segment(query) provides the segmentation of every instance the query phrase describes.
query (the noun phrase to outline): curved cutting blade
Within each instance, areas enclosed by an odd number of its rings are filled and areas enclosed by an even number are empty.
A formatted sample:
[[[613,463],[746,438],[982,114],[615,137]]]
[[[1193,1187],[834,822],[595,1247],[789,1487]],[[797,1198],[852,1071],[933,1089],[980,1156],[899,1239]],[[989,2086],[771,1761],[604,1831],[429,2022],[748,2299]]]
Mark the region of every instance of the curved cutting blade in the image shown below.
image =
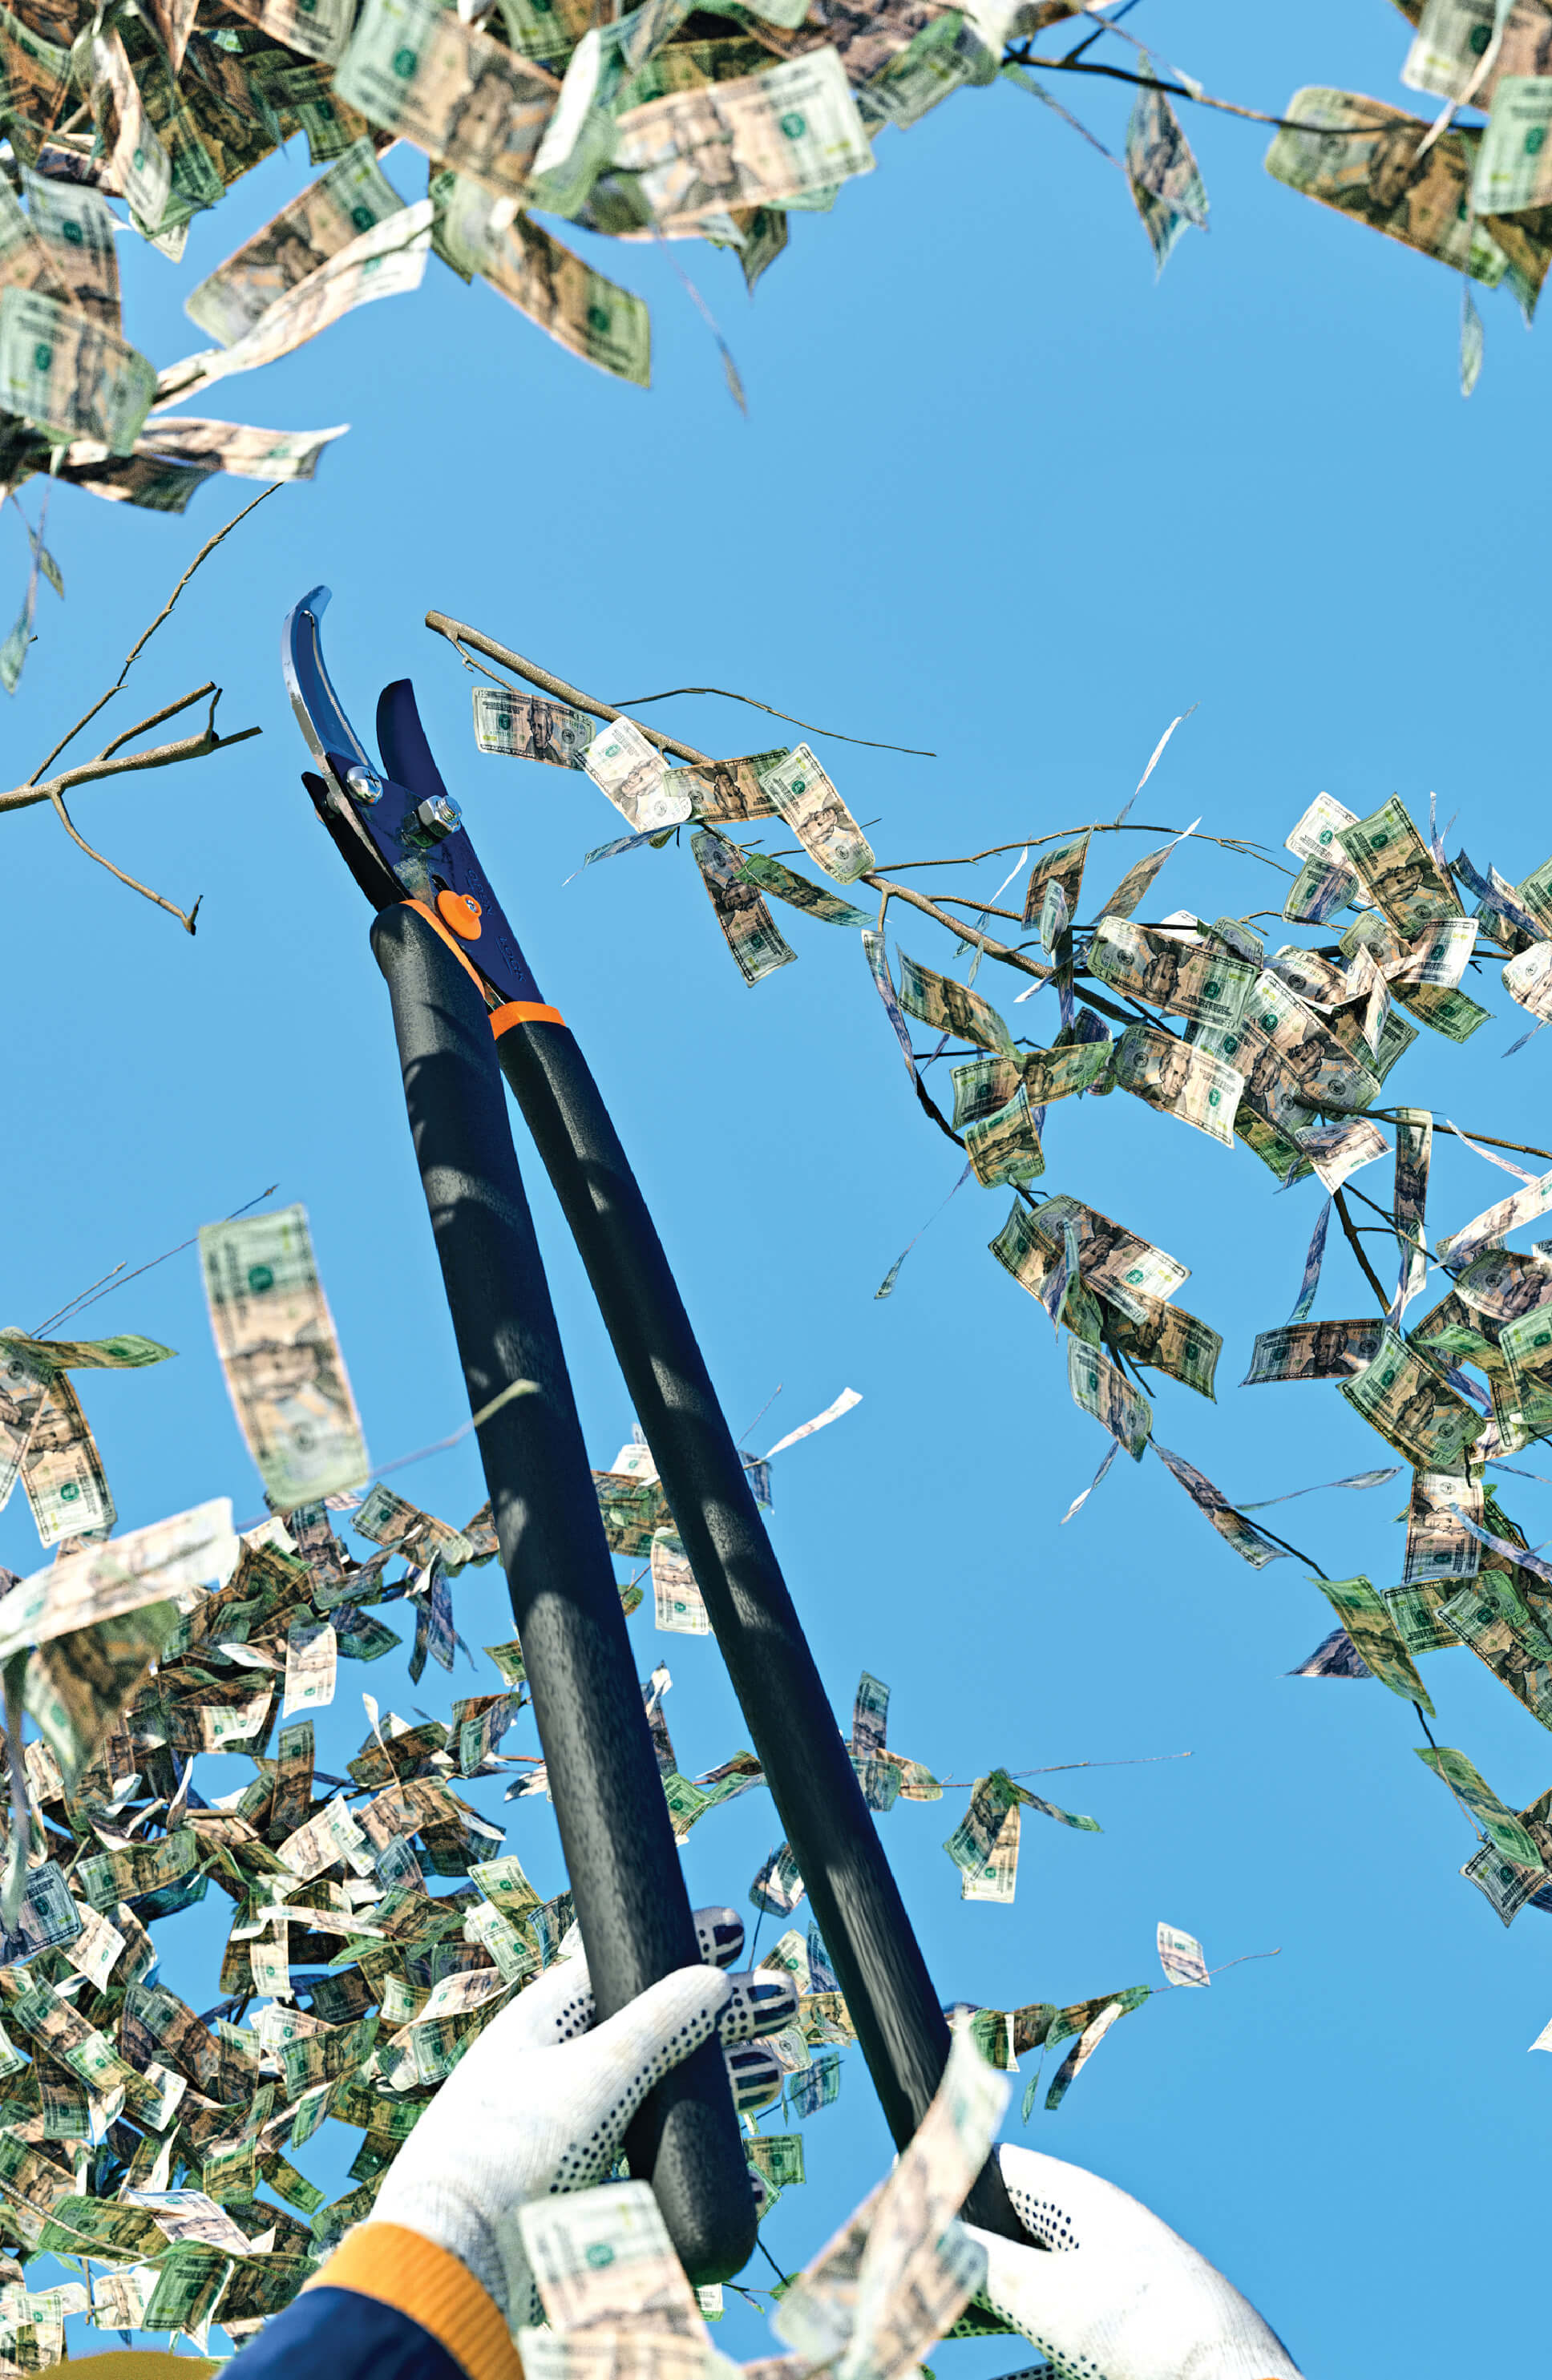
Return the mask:
[[[293,709],[306,741],[320,765],[328,771],[330,755],[353,755],[375,776],[382,772],[338,702],[323,662],[320,633],[320,618],[331,599],[331,590],[321,585],[305,595],[286,616],[282,632],[282,667]]]

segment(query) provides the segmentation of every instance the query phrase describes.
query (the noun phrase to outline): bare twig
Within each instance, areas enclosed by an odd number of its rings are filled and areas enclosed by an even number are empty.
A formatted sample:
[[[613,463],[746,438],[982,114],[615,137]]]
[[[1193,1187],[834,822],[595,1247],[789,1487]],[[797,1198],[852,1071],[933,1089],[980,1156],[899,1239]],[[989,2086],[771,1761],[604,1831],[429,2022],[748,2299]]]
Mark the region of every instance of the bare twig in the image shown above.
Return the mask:
[[[1138,73],[1118,67],[1078,59],[1071,54],[1064,57],[1045,57],[1033,54],[1028,43],[1005,54],[1002,63],[1048,71],[1093,75],[1137,87],[1158,90],[1243,118],[1283,128],[1328,133],[1329,128],[1301,119],[1286,118],[1215,97],[1180,81]]]
[[[0,814],[46,801],[57,803],[59,795],[79,785],[105,778],[201,758],[260,735],[263,731],[256,726],[224,736],[215,733],[213,722],[214,703],[222,690],[202,688],[199,692],[213,691],[211,721],[200,733],[140,752],[110,759],[105,754],[40,784],[33,781],[0,795]]]
[[[133,645],[115,681],[74,725],[34,771],[29,783],[38,783],[44,771],[122,686],[128,672],[156,630],[170,614],[185,587],[212,552],[234,528],[284,483],[277,481],[266,489],[205,543],[180,578],[164,606]]]
[[[1170,826],[1127,821],[1119,824],[1114,821],[1095,821],[1070,827],[1039,837],[1025,836],[972,855],[879,864],[888,873],[905,868],[941,868],[975,865],[985,859],[1025,847],[1032,849],[1080,834],[1117,832],[1174,835],[1182,832]],[[1257,844],[1239,837],[1219,837],[1194,833],[1192,838],[1195,842],[1211,843],[1238,855],[1257,857],[1287,876],[1294,874]]]
[[[621,708],[628,713],[637,706],[683,696],[711,696],[733,700],[760,710],[770,716],[798,725],[806,731],[868,748],[900,753],[909,757],[938,758],[937,753],[917,747],[906,747],[850,735],[839,731],[826,730],[749,698],[730,690],[709,686],[685,686],[649,696],[624,698]]]
[[[195,932],[197,915],[201,896],[197,897],[192,909],[188,912],[127,874],[89,844],[77,830],[59,794],[51,790],[49,796],[55,809],[70,838],[84,854],[99,863],[119,880],[178,918],[191,937]]]
[[[1388,1314],[1390,1303],[1362,1246],[1360,1238],[1340,1187],[1334,1194],[1334,1205],[1344,1233],[1354,1255],[1376,1295],[1382,1315]]]
[[[588,696],[563,679],[476,630],[440,612],[429,611],[425,616],[426,625],[446,638],[467,662],[462,649],[466,644],[511,670],[541,691],[588,714],[608,721],[624,716],[620,709]],[[661,749],[693,764],[709,765],[711,756],[643,725],[639,732]]]
[[[212,681],[206,681],[203,685],[151,715],[137,724],[122,732],[103,747],[98,759],[106,759],[135,736],[163,723],[204,697],[218,692]]]

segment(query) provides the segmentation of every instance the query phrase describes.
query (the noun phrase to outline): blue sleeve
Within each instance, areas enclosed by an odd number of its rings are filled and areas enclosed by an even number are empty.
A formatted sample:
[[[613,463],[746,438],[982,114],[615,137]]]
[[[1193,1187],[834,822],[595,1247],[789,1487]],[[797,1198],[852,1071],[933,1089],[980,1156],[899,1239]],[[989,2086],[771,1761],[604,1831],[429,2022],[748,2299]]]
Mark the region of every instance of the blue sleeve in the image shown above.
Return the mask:
[[[376,2300],[349,2289],[326,2287],[309,2289],[269,2323],[264,2331],[229,2363],[224,2380],[467,2380],[463,2370],[438,2339],[406,2314]]]

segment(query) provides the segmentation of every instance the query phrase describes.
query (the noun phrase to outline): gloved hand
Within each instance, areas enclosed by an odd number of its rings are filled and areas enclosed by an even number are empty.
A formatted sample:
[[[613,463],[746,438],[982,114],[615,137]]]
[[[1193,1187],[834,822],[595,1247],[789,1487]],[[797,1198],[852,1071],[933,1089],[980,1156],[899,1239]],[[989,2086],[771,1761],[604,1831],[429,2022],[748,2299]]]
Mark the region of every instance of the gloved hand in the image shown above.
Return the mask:
[[[1028,2232],[1051,2254],[967,2227],[988,2253],[984,2300],[1073,2380],[1302,2380],[1297,2367],[1275,2334],[1229,2281],[1140,2202],[1091,2172],[1016,2145],[1003,2144],[996,2152],[1013,2207]]]
[[[585,1956],[564,1959],[521,1994],[478,2036],[427,2108],[384,2180],[370,2217],[417,2232],[459,2259],[500,2307],[512,2330],[543,2319],[518,2233],[516,2209],[536,2196],[588,2189],[607,2179],[628,2125],[653,2083],[718,2031],[738,2112],[756,2112],[780,2095],[782,2069],[757,2037],[793,2022],[798,1996],[792,1977],[774,1970],[725,1974],[717,1966],[741,1950],[745,1930],[735,1911],[720,1908],[695,1912],[703,1965],[681,1970],[661,1980],[613,2017],[598,2025]]]

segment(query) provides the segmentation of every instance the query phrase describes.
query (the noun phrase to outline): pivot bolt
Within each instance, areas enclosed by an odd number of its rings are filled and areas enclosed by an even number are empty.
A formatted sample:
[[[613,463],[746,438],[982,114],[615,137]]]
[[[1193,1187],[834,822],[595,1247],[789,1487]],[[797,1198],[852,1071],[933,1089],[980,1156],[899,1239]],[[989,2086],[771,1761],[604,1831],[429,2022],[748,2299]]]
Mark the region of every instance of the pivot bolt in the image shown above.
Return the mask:
[[[422,833],[431,840],[438,841],[455,832],[461,826],[461,811],[456,802],[443,795],[424,799],[417,808],[416,818]]]
[[[346,771],[346,783],[353,796],[365,807],[374,805],[381,798],[383,789],[382,780],[360,763],[355,763]]]

